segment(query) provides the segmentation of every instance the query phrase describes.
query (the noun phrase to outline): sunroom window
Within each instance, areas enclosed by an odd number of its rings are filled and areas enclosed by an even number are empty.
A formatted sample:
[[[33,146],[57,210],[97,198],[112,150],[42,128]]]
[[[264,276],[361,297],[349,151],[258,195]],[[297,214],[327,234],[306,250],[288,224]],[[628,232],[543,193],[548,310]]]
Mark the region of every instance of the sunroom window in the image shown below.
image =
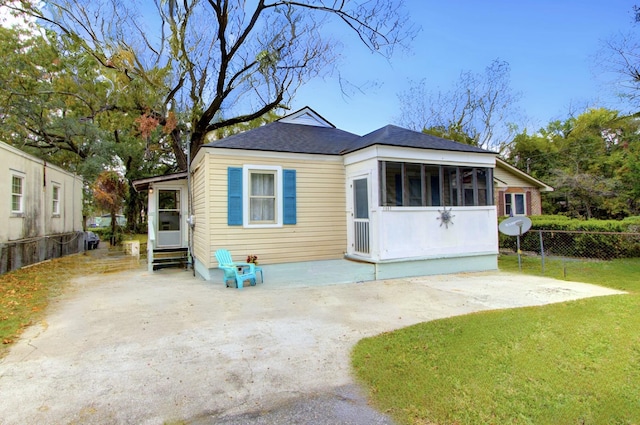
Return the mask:
[[[492,168],[446,166],[426,164],[380,161],[380,201],[382,206],[480,206],[493,205],[492,188]]]

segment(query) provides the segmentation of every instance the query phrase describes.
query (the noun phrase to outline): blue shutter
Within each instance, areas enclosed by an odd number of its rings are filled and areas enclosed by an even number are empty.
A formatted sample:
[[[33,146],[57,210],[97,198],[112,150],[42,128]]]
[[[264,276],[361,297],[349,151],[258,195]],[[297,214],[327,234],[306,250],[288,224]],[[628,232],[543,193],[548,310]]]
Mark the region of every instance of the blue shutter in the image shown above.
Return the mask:
[[[296,224],[296,170],[283,170],[283,224]]]
[[[228,167],[228,225],[243,225],[243,216],[242,193],[242,168]]]

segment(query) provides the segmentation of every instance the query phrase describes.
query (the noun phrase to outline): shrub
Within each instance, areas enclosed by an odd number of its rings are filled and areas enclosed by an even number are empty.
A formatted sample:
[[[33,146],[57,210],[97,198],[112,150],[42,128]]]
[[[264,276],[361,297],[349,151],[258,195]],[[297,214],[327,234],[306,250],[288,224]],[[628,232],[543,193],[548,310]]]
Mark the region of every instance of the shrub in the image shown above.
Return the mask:
[[[104,227],[98,228],[91,228],[90,230],[100,237],[101,241],[109,243],[115,246],[121,244],[124,238],[124,233],[121,227],[117,225],[115,234],[112,234],[111,228]]]
[[[640,217],[633,217],[622,220],[582,220],[561,216],[533,216],[532,221],[532,230],[521,237],[521,250],[540,253],[540,233],[534,230],[541,230],[544,249],[546,254],[576,257],[607,259],[640,256],[640,234],[632,236],[628,233],[637,233],[640,228]],[[499,239],[500,248],[516,250],[517,243],[516,238],[500,234]]]

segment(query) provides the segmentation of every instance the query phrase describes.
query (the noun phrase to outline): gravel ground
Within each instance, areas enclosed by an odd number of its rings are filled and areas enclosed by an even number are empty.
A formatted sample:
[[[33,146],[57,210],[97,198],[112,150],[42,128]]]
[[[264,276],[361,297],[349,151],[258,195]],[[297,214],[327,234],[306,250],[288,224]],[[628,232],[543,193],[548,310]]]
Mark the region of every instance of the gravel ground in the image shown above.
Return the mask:
[[[190,272],[178,270],[149,271],[137,269],[122,272],[87,276],[76,280],[68,292],[53,303],[44,321],[30,327],[0,362],[0,424],[159,424],[170,423],[203,424],[392,424],[389,418],[371,408],[352,378],[349,360],[350,351],[360,338],[430,320],[482,310],[544,304],[579,298],[617,293],[597,286],[505,273],[476,273],[321,286],[286,286],[270,281],[240,290],[196,279]]]

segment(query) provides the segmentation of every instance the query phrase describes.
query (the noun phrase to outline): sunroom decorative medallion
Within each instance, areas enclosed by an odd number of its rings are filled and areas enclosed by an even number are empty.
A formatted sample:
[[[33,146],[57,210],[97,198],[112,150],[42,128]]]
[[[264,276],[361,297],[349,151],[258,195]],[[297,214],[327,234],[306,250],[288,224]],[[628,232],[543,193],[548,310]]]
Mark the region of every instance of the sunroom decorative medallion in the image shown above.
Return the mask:
[[[447,229],[449,224],[453,225],[452,218],[456,217],[454,216],[456,215],[451,214],[452,209],[451,207],[448,211],[445,206],[442,211],[438,210],[439,214],[440,212],[440,217],[436,218],[441,221],[440,227],[444,224]]]

